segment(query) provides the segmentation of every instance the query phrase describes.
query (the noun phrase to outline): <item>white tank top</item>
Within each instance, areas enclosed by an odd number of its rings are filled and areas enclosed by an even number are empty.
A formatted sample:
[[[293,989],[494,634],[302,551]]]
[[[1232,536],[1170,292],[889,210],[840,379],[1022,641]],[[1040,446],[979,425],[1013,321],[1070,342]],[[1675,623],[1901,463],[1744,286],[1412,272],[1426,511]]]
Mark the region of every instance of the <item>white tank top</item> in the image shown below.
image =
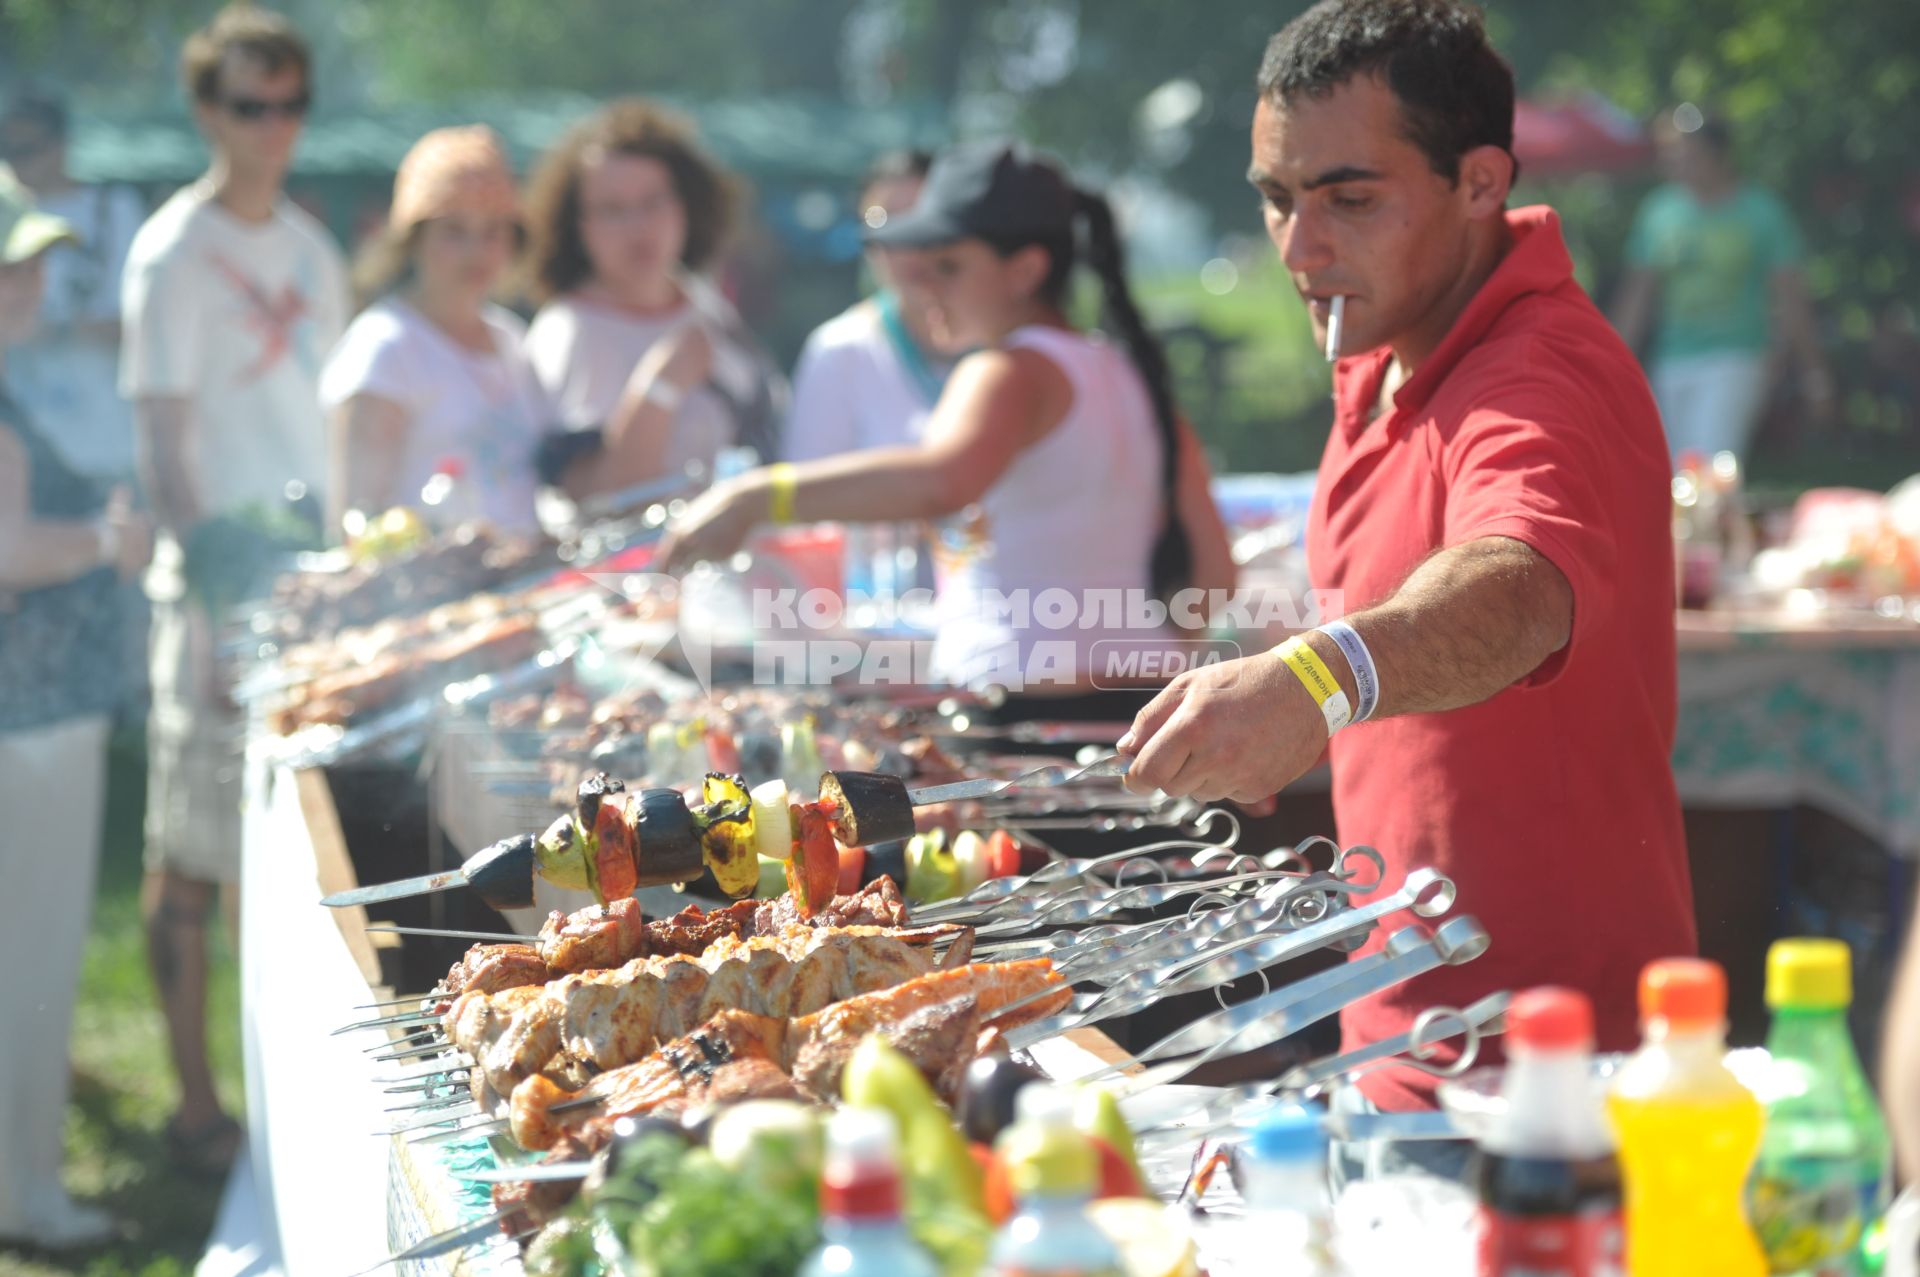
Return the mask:
[[[943,526],[936,547],[939,631],[933,653],[934,672],[951,683],[977,687],[996,683],[1013,692],[1051,682],[1082,682],[1099,661],[1095,644],[1164,636],[1165,630],[1131,630],[1090,593],[1122,591],[1143,599],[1150,588],[1150,560],[1161,517],[1161,442],[1146,384],[1125,353],[1093,335],[1031,325],[1008,335],[1002,347],[1036,350],[1058,366],[1069,382],[1073,398],[1064,417],[1045,437],[1019,454],[981,501]],[[995,605],[1000,597],[1016,601],[1012,612]]]

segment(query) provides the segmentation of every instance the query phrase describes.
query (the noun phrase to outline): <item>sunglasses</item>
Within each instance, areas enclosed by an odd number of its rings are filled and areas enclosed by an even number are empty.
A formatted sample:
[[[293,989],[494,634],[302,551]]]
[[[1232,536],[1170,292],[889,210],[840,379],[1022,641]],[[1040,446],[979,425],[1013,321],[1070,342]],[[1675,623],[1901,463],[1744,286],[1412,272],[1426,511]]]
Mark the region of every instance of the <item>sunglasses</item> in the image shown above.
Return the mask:
[[[277,100],[242,97],[228,97],[222,103],[225,110],[238,120],[252,123],[276,116],[291,120],[303,119],[311,108],[311,94],[303,93],[292,97]]]

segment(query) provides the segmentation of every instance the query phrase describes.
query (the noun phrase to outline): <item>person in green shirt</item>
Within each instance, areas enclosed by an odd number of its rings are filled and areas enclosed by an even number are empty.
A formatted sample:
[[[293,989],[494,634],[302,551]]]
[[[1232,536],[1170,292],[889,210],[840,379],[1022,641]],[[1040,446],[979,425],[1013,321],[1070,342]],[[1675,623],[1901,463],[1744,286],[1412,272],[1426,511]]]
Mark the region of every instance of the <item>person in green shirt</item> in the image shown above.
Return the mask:
[[[1743,459],[1771,384],[1770,357],[1777,335],[1795,356],[1812,416],[1822,420],[1831,411],[1832,383],[1818,341],[1801,271],[1802,241],[1790,215],[1776,195],[1742,180],[1732,163],[1726,127],[1685,103],[1665,120],[1659,149],[1669,181],[1650,193],[1637,212],[1626,249],[1630,270],[1615,310],[1614,321],[1628,344],[1648,357],[1651,379],[1673,454],[1732,452]]]

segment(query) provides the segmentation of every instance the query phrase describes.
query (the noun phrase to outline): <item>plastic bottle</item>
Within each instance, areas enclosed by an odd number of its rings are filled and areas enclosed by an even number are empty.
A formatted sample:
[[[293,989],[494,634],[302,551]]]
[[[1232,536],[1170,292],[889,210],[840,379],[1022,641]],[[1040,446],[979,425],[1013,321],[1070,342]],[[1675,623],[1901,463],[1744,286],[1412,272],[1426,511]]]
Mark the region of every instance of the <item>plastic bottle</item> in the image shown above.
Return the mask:
[[[1262,1119],[1240,1151],[1238,1170],[1245,1215],[1207,1226],[1201,1243],[1209,1277],[1254,1277],[1259,1274],[1286,1274],[1290,1277],[1331,1277],[1339,1272],[1331,1250],[1331,1209],[1327,1188],[1327,1140],[1318,1111],[1290,1104],[1277,1106]]]
[[[477,492],[466,476],[464,462],[456,457],[447,457],[438,462],[432,475],[422,487],[419,498],[429,524],[437,531],[447,531],[479,518],[481,514]]]
[[[825,1241],[801,1269],[801,1277],[939,1277],[937,1265],[908,1232],[902,1218],[902,1192],[896,1128],[892,1117],[882,1109],[844,1108],[829,1119],[821,1188],[822,1229]]]
[[[1697,959],[1669,959],[1648,964],[1639,987],[1644,1044],[1628,1059],[1613,1082],[1608,1102],[1626,1188],[1628,1270],[1635,1277],[1759,1277],[1767,1272],[1765,1258],[1744,1213],[1744,1187],[1760,1143],[1764,1118],[1761,1104],[1725,1066],[1726,975],[1717,964]]]
[[[1723,559],[1719,496],[1705,459],[1696,451],[1681,454],[1672,487],[1674,509],[1673,524],[1678,600],[1682,608],[1704,608],[1710,604],[1718,585]]]
[[[1722,588],[1737,588],[1746,582],[1757,547],[1757,539],[1751,513],[1745,496],[1742,467],[1737,455],[1731,451],[1720,451],[1713,456],[1710,468],[1710,482],[1716,497],[1719,514],[1721,553],[1720,577]]]
[[[1593,1084],[1593,1010],[1585,994],[1563,988],[1539,988],[1516,995],[1509,1009],[1507,1038],[1510,1061],[1503,1078],[1504,1109],[1498,1123],[1481,1142],[1474,1173],[1479,1205],[1476,1272],[1482,1277],[1619,1277],[1624,1271],[1621,1179],[1610,1133]]]
[[[1115,1246],[1089,1217],[1087,1208],[1098,1184],[1098,1152],[1073,1123],[1075,1097],[1064,1087],[1036,1083],[1021,1090],[1016,1103],[1017,1121],[1001,1135],[996,1148],[1006,1167],[1017,1210],[994,1238],[987,1273],[998,1277],[1121,1277],[1121,1259]]]
[[[1767,1004],[1775,1012],[1767,1044],[1780,1089],[1768,1098],[1767,1125],[1749,1195],[1749,1209],[1773,1273],[1811,1277],[1854,1277],[1863,1271],[1860,1248],[1867,1229],[1886,1209],[1890,1190],[1890,1148],[1884,1118],[1856,1054],[1846,1019],[1852,993],[1850,951],[1837,940],[1789,939],[1774,943],[1768,954]]]

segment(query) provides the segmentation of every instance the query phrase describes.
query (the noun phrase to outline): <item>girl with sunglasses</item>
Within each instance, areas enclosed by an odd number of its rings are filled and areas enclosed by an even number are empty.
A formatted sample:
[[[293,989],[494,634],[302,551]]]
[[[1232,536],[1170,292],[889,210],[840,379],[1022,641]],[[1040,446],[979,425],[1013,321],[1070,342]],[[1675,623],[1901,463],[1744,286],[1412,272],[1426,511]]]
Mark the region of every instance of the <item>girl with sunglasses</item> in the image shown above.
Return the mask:
[[[524,349],[525,329],[517,317],[489,300],[511,263],[522,235],[519,198],[506,156],[491,129],[472,126],[435,130],[415,144],[398,169],[387,227],[360,263],[360,286],[377,299],[356,318],[329,358],[320,383],[321,400],[332,415],[330,498],[336,527],[348,521],[350,510],[371,517],[395,505],[418,506],[439,474],[463,489],[459,511],[510,532],[536,528],[534,455],[549,412]]]

